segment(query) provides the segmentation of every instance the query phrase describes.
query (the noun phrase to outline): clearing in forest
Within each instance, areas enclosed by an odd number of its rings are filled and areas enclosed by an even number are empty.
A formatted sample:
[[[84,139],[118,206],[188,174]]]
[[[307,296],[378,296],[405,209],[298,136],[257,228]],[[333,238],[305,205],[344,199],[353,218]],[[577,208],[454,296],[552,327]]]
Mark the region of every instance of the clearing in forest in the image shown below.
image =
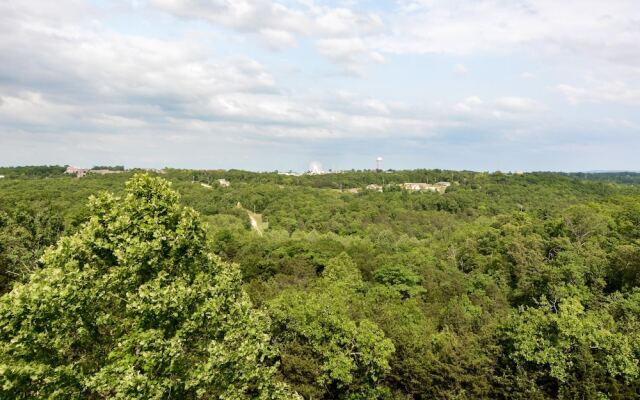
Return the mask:
[[[256,231],[260,235],[262,235],[264,231],[268,228],[268,222],[263,222],[262,214],[255,213],[243,207],[239,201],[235,207],[245,210],[249,216],[252,229]]]

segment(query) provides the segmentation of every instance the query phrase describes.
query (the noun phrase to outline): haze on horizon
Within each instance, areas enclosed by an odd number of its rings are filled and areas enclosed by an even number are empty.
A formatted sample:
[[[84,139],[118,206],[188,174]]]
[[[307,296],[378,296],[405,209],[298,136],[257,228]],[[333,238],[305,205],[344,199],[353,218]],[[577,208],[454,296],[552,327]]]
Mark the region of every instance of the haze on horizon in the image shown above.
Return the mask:
[[[294,0],[273,1],[259,0],[57,0],[11,0],[0,3],[0,165],[73,164],[84,166],[112,164],[141,167],[234,168],[257,170],[305,170],[311,161],[321,162],[325,169],[374,168],[375,158],[382,155],[384,169],[431,168],[482,170],[640,170],[640,3],[636,0],[451,0],[344,1]]]

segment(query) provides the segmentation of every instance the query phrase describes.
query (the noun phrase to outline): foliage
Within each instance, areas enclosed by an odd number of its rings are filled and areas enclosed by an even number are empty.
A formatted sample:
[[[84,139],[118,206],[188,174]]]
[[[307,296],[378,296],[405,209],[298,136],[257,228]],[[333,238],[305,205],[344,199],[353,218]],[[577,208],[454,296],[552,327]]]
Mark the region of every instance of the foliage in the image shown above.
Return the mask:
[[[640,349],[640,188],[637,174],[492,173],[434,170],[392,171],[349,171],[331,174],[294,176],[233,170],[200,171],[168,169],[162,174],[182,196],[169,195],[172,213],[155,215],[147,202],[127,208],[129,193],[119,200],[101,194],[87,208],[86,197],[107,189],[121,196],[123,183],[132,177],[131,172],[73,178],[63,175],[63,168],[3,169],[6,179],[0,179],[0,260],[4,292],[2,322],[3,363],[8,366],[0,375],[9,382],[4,397],[81,397],[100,396],[149,397],[170,387],[172,397],[199,397],[184,381],[197,370],[220,381],[192,380],[208,390],[230,384],[229,375],[263,377],[273,390],[280,390],[273,378],[277,376],[307,398],[484,399],[632,399],[640,398]],[[252,362],[236,359],[222,347],[206,347],[204,343],[221,343],[220,333],[229,321],[234,343],[246,343]],[[397,187],[400,182],[452,182],[444,194],[410,192]],[[199,326],[193,319],[195,304],[207,304],[210,298],[219,299],[213,325]],[[155,383],[130,390],[108,382],[134,382],[122,372],[131,367]],[[180,221],[196,221],[187,245],[201,250],[180,252]],[[261,235],[252,228],[246,209],[261,215],[266,228]],[[205,362],[213,350],[232,360],[226,365]],[[38,262],[42,253],[62,235],[72,235]],[[200,219],[176,205],[177,201],[200,212]],[[384,185],[384,192],[362,190],[371,183]],[[232,183],[228,188],[215,184],[223,177]],[[253,308],[238,286],[242,285],[252,300]],[[42,386],[28,383],[45,375]],[[147,256],[155,268],[143,268]],[[16,375],[15,368],[35,368]],[[130,225],[113,216],[126,215]],[[254,396],[253,385],[244,394]],[[146,222],[162,220],[151,228]]]
[[[605,309],[593,311],[586,310],[578,297],[569,297],[552,303],[543,296],[540,307],[527,307],[514,313],[512,320],[508,323],[506,337],[512,347],[511,356],[520,366],[526,367],[526,363],[531,363],[543,370],[554,380],[553,386],[558,388],[559,394],[565,398],[579,397],[586,398],[597,398],[607,394],[599,391],[602,382],[617,378],[621,383],[637,381],[639,374],[638,356],[640,347],[634,337],[620,330],[614,319]],[[589,380],[585,382],[587,375]]]
[[[51,165],[53,166],[34,166],[12,167],[0,167],[0,175],[3,175],[7,178],[33,178],[56,177],[61,177],[66,169],[66,166]]]
[[[394,350],[394,346],[377,325],[368,319],[355,320],[352,312],[353,302],[358,300],[363,283],[356,265],[344,253],[329,262],[316,286],[303,292],[292,290],[283,292],[271,305],[276,335],[283,350],[283,370],[286,378],[307,398],[360,398],[364,399],[375,398],[384,393],[380,384],[390,368],[388,360]]]
[[[242,291],[239,270],[207,252],[205,231],[196,211],[179,206],[177,193],[171,190],[165,181],[141,175],[129,181],[124,199],[103,192],[90,200],[91,217],[76,234],[64,238],[43,256],[44,268],[34,272],[27,283],[18,285],[0,300],[0,349],[1,393],[4,398],[70,398],[91,397],[133,399],[198,398],[261,398],[266,399],[292,397],[284,386],[275,380],[274,350],[269,346],[268,319],[261,313],[253,310],[246,294]]]
[[[95,166],[90,169],[93,170],[100,170],[119,171],[124,171],[125,169],[123,165],[117,165],[115,166]]]
[[[25,281],[33,271],[39,267],[38,260],[46,248],[54,243],[58,239],[64,228],[61,217],[48,209],[39,210],[15,209],[9,214],[0,210],[0,294],[10,291],[13,281]]]

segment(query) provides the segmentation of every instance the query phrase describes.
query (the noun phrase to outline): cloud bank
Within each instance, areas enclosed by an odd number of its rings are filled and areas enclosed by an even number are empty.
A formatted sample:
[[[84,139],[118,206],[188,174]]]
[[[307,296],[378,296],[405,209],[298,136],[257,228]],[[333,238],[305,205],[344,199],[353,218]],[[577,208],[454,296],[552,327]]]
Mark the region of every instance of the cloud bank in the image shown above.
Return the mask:
[[[391,167],[439,167],[483,169],[640,169],[629,148],[639,144],[640,64],[640,5],[635,1],[450,1],[399,1],[379,8],[364,2],[212,0],[117,2],[105,5],[77,0],[53,2],[27,0],[0,4],[0,158],[3,164],[48,163],[100,164],[110,162],[146,166],[240,167],[258,169],[301,169],[313,158],[336,168],[368,167],[369,160],[385,151]]]

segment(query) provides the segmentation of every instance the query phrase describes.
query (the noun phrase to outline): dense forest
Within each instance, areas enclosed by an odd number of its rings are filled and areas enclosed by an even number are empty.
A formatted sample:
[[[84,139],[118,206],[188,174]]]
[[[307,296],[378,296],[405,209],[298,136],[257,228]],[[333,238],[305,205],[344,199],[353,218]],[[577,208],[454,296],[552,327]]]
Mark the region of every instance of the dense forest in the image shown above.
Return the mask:
[[[390,171],[353,171],[316,175],[167,169],[160,172],[132,171],[106,167],[120,173],[79,177],[64,174],[65,166],[0,168],[0,352],[0,398],[78,398],[165,399],[172,398],[437,399],[640,399],[640,173],[492,173],[434,170]],[[445,193],[407,191],[398,185],[407,182],[442,182],[451,182]],[[366,189],[371,184],[380,185],[384,191]]]

